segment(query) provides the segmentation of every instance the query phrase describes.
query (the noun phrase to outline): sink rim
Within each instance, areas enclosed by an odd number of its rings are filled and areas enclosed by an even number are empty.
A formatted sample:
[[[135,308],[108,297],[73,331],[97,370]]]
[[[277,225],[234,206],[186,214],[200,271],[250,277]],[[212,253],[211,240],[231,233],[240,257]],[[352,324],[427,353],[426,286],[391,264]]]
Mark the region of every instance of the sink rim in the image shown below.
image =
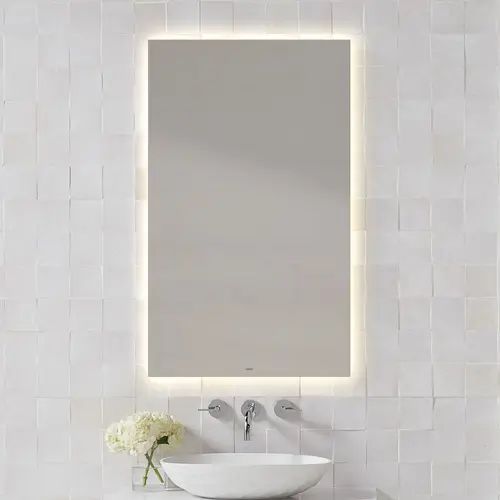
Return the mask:
[[[278,453],[265,453],[259,452],[253,453],[235,452],[237,453],[225,452],[220,453],[199,453],[172,455],[161,459],[159,463],[193,466],[208,466],[212,467],[216,466],[231,467],[276,467],[283,466],[287,467],[294,466],[314,466],[331,464],[332,460],[327,458],[313,455]],[[209,458],[217,458],[213,461],[201,461],[196,459],[201,457]],[[251,459],[247,461],[238,461],[239,458]],[[270,457],[270,461],[260,460]],[[231,458],[236,458],[236,461],[231,461]],[[273,459],[278,461],[271,461]],[[278,460],[285,459],[282,461]]]

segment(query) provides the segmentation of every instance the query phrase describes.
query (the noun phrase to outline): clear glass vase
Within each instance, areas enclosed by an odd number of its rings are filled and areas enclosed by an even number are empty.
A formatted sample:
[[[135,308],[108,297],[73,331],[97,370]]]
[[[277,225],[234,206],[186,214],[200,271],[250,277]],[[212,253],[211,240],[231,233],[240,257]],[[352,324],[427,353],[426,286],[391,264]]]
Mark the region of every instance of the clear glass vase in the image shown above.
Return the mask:
[[[132,466],[132,488],[134,491],[149,492],[158,492],[165,491],[168,487],[168,479],[160,466],[151,467],[148,469],[146,465]]]
[[[150,467],[145,481],[145,477],[147,470],[147,465],[132,466],[132,487],[133,491],[148,492],[177,491],[180,490],[167,476],[161,466],[154,464],[158,473]],[[159,476],[162,478],[163,482],[160,480]]]

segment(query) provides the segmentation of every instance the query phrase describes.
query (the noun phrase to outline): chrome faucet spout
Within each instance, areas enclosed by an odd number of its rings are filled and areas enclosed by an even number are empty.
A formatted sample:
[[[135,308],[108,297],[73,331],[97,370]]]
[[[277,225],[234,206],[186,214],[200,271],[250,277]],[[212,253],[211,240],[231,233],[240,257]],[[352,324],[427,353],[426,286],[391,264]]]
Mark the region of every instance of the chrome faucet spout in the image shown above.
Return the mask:
[[[254,402],[249,402],[246,407],[244,414],[244,441],[249,441],[251,434],[251,427],[253,420],[256,415],[256,406]]]

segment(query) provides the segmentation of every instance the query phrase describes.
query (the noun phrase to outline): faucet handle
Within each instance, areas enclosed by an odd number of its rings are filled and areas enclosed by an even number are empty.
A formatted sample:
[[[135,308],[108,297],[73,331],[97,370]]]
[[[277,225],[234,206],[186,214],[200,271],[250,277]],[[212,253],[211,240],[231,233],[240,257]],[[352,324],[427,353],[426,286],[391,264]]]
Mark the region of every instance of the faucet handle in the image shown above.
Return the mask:
[[[223,416],[228,405],[224,401],[217,399],[213,399],[209,404],[207,408],[198,408],[198,412],[207,412],[213,417],[218,419]]]
[[[253,414],[252,415],[254,418],[258,416],[261,412],[262,406],[261,404],[254,400],[247,400],[242,404],[241,408],[241,412],[244,417],[249,411]]]
[[[288,400],[282,399],[276,402],[274,409],[275,415],[283,419],[296,417],[302,410],[294,403]]]

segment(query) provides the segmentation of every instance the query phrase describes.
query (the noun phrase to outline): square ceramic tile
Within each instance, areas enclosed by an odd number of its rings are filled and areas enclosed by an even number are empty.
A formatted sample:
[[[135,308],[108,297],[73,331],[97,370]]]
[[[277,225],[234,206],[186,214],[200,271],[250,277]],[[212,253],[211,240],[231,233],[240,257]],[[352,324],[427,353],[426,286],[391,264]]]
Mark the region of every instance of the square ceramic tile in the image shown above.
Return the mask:
[[[371,198],[390,198],[396,195],[397,189],[397,170],[395,167],[387,166],[374,166],[368,168],[366,174],[366,186],[367,196]]]
[[[416,99],[429,98],[431,91],[431,75],[421,67],[417,66],[404,66],[400,68],[399,75],[399,91],[401,96],[405,98]]]
[[[130,98],[134,93],[134,79],[135,77],[133,69],[127,66],[114,66],[107,69],[103,70],[102,79],[102,90],[104,98]],[[130,128],[130,118],[128,118],[129,123],[128,127]]]
[[[430,331],[414,329],[401,329],[399,333],[399,359],[402,361],[427,361],[431,360],[431,336]]]
[[[82,329],[98,331],[102,328],[103,305],[101,300],[91,299],[72,299],[70,305],[70,318],[72,330],[84,330]]]
[[[399,29],[404,32],[413,31],[425,33],[429,32],[430,28],[431,9],[430,2],[424,2],[417,5],[410,0],[404,0],[399,3]]]
[[[498,487],[498,472],[496,467],[494,464],[482,463],[471,463],[466,465],[466,488],[469,495],[480,495],[487,496],[489,491],[492,491]]]
[[[398,26],[398,7],[396,3],[392,1],[375,2],[371,1],[365,5],[365,27],[367,32],[376,31],[395,31]]]
[[[68,297],[70,281],[69,276],[69,269],[64,267],[59,267],[39,266],[37,275],[38,295],[40,297],[52,298],[63,297]]]
[[[421,232],[413,231],[401,231],[399,234],[399,256],[400,262],[417,263],[429,262],[431,257],[431,236],[429,232],[419,231]]]
[[[478,5],[465,5],[465,29],[467,33],[488,33],[495,30],[495,24],[490,15],[489,15],[494,4],[491,0],[488,0]]]
[[[447,34],[462,33],[465,25],[465,11],[464,4],[457,2],[450,2],[436,2],[432,4],[431,15],[431,28],[433,33]]]
[[[481,199],[488,198],[494,198],[498,184],[498,179],[495,171],[490,168],[475,168],[471,167],[466,169],[465,184],[465,193],[467,198],[477,198]]]
[[[429,495],[431,491],[431,470],[430,463],[401,463],[399,466],[399,482],[400,490],[403,494],[422,495]]]
[[[399,300],[399,325],[402,330],[410,330],[429,329],[430,325],[431,303],[430,299],[420,298],[405,298]]]
[[[74,165],[71,169],[71,197],[75,199],[102,199],[102,167],[96,164],[92,166],[90,165],[80,166]]]
[[[465,492],[465,465],[460,463],[452,463],[448,464],[433,464],[432,473],[432,477],[433,481],[432,488],[433,493],[439,495],[463,495]]]
[[[416,231],[424,231],[430,229],[430,206],[428,200],[422,199],[402,199],[399,203],[399,226],[401,230]]]
[[[367,480],[367,467],[365,464],[355,463],[335,463],[334,468],[334,481],[335,487],[342,488],[352,488],[361,481],[364,485]]]
[[[300,429],[296,428],[288,428],[281,431],[276,429],[266,429],[266,453],[285,453],[298,454],[300,450]]]
[[[465,361],[466,355],[466,347],[465,343],[466,335],[464,330],[445,327],[433,330],[432,338],[433,360],[437,362],[454,362]]]
[[[129,134],[133,132],[134,128],[134,114],[132,106],[129,99],[105,99],[103,104],[102,117],[103,130],[104,134],[118,135],[123,134]]]
[[[100,28],[101,12],[99,2],[91,0],[86,0],[85,2],[81,2],[71,5],[70,10],[70,25],[73,32],[93,33]]]
[[[11,428],[8,426],[4,444],[6,453],[10,458],[10,464],[30,465],[36,462],[36,450],[37,446],[35,429]]]
[[[430,461],[432,455],[431,444],[432,435],[430,430],[401,430],[399,433],[399,456],[401,462],[426,462]]]
[[[4,20],[6,28],[10,28],[15,32],[22,32],[30,30],[33,30],[36,24],[36,11],[35,6],[31,5],[8,5],[5,9],[5,18]]]
[[[182,0],[174,0],[167,3],[167,31],[173,33],[185,34],[198,33],[200,28],[200,2],[197,0],[190,0],[186,1]]]
[[[395,361],[398,359],[399,349],[399,342],[398,333],[396,329],[390,332],[383,328],[373,328],[369,327],[368,329],[366,343],[366,351],[369,362],[375,363],[379,363],[382,361]]]
[[[399,401],[395,398],[368,398],[367,403],[367,429],[392,429],[397,427],[398,421]]]
[[[435,163],[430,175],[431,179],[431,184],[430,193],[433,198],[438,199],[458,199],[462,197],[465,172],[465,168],[461,164],[465,162],[465,153],[462,145],[457,138],[452,139],[440,137],[435,137],[433,146],[435,155]]]
[[[432,429],[433,425],[432,413],[433,411],[433,400],[430,398],[400,398],[399,403],[399,425],[400,429],[413,430],[427,430]]]
[[[465,315],[466,313],[465,300],[462,298],[435,297],[432,301],[431,310],[432,308],[431,317],[432,315],[431,325],[434,330],[453,328],[459,331],[465,329]]]
[[[398,226],[398,207],[397,200],[393,199],[372,199],[366,200],[366,229],[369,231],[396,231]]]
[[[457,433],[462,433],[465,427],[466,417],[466,407],[465,398],[436,398],[433,407],[433,427],[437,430],[451,430]]]
[[[472,330],[491,329],[495,329],[498,323],[497,314],[497,309],[498,307],[496,298],[469,298],[466,302],[466,328]]]
[[[389,67],[368,67],[366,70],[366,94],[368,98],[390,98],[396,93],[397,85],[397,72],[395,68]]]
[[[435,363],[433,366],[434,397],[465,397],[465,365],[462,363]]]
[[[225,0],[216,0],[212,1],[202,1],[200,10],[201,30],[204,34],[217,33],[225,33],[233,31],[233,25],[234,19],[232,2]]]
[[[430,62],[431,53],[430,46],[430,37],[424,33],[400,33],[399,36],[398,53],[398,57],[403,66],[427,66]]]
[[[465,47],[466,51],[466,63],[468,67],[494,65],[498,60],[498,50],[496,46],[491,44],[491,43],[495,36],[494,31],[490,33],[478,34],[467,34],[466,37]]]
[[[306,429],[331,429],[333,425],[334,407],[334,400],[330,397],[314,397],[310,396],[301,398],[300,402],[301,414],[301,426]]]
[[[435,296],[440,297],[461,297],[465,296],[466,290],[466,271],[465,266],[455,265],[456,266],[444,265],[435,265],[433,268],[433,287]]]
[[[310,1],[307,0],[299,2],[299,29],[301,33],[312,33],[322,35],[330,34],[332,30],[332,8],[331,3],[323,0]]]
[[[70,375],[70,370],[69,359],[65,358],[61,360],[45,359],[39,360],[38,367],[38,395],[44,398],[69,398],[70,394],[70,385],[69,381]]]
[[[395,264],[398,262],[399,248],[399,240],[397,232],[379,232],[376,236],[368,234],[366,238],[366,259],[368,264]]]
[[[1,183],[0,196],[5,200],[9,200],[36,199],[37,187],[36,181],[37,175],[36,169],[21,167],[13,167],[5,166],[0,174]]]
[[[367,391],[369,397],[393,397],[398,395],[398,365],[395,361],[389,362],[368,364],[367,369]]]
[[[366,425],[366,400],[363,398],[335,398],[334,405],[333,428],[341,430],[349,430],[364,429]]]
[[[76,266],[87,266],[100,265],[102,262],[102,256],[103,252],[102,245],[102,232],[93,230],[95,231],[75,231],[71,233],[71,252],[70,257],[71,265]]]
[[[472,331],[466,332],[466,361],[473,362],[496,362],[498,358],[498,344],[495,330],[489,331]]]
[[[71,399],[70,405],[71,413],[71,427],[74,429],[88,429],[97,428],[102,425],[102,403],[101,399],[95,398],[84,398],[80,399]]]
[[[463,230],[464,220],[464,208],[463,201],[458,199],[444,199],[442,200],[435,200],[432,204],[432,229],[435,231],[458,231]]]
[[[469,426],[466,430],[466,456],[469,461],[474,462],[485,462],[496,461],[500,455],[500,447],[498,443],[498,439],[500,433],[496,425],[482,425],[478,426]]]
[[[432,109],[433,115],[433,119],[432,124],[433,132],[440,135],[452,133],[455,134],[463,134],[465,129],[465,101],[462,99],[440,99],[435,102]]]
[[[469,397],[490,397],[497,393],[498,379],[498,367],[494,364],[466,364],[466,395]]]
[[[266,3],[259,0],[245,0],[247,1],[235,2],[233,6],[234,22],[234,31],[237,33],[248,33],[249,35],[263,33],[266,31]],[[314,7],[311,8],[314,12]]]
[[[383,265],[366,266],[366,271],[360,267],[357,269],[359,270],[358,279],[359,284],[357,288],[360,294],[363,294],[365,287],[368,294],[376,293],[387,298],[394,298],[398,296],[398,271],[397,266]],[[366,279],[366,287],[364,282]]]
[[[495,398],[491,397],[489,398],[469,398],[466,403],[465,420],[467,427],[472,427],[482,425],[494,425],[498,418],[499,414],[499,407],[498,402]]]
[[[132,34],[104,34],[102,38],[102,60],[104,64],[109,65],[114,64],[127,66],[133,64],[134,58],[134,39]]]
[[[68,461],[70,457],[70,437],[69,432],[65,432],[60,430],[44,430],[38,433],[37,446],[37,458],[39,462],[46,463],[64,463]]]
[[[70,393],[72,398],[98,398],[102,397],[103,391],[103,379],[102,368],[100,364],[90,361],[88,362],[72,363],[70,371]]]
[[[134,29],[134,8],[133,4],[117,1],[103,3],[102,8],[102,28],[104,32],[123,33],[131,33]]]
[[[432,395],[432,366],[430,363],[422,362],[403,362],[399,364],[399,395],[402,397],[424,397]]]
[[[102,219],[103,205],[102,201],[96,200],[71,200],[70,211],[70,222],[72,231],[97,231],[102,230],[103,224]]]
[[[363,29],[363,9],[361,4],[356,2],[351,2],[341,1],[332,5],[333,13],[333,26],[334,32],[348,34],[360,33]]]
[[[396,430],[375,430],[373,431],[368,431],[367,436],[367,456],[368,462],[396,462],[398,458],[398,434]]]
[[[468,297],[495,297],[497,294],[496,273],[497,274],[495,266],[467,266],[466,271],[466,292]]]
[[[494,265],[497,257],[497,247],[496,234],[489,232],[475,232],[473,233],[466,233],[465,244],[465,252],[466,264],[473,265]]]
[[[55,430],[59,430],[68,428],[70,423],[70,403],[69,399],[43,398],[39,398],[37,401],[37,422],[39,428],[51,428]]]
[[[335,463],[339,462],[356,463],[362,463],[366,461],[366,449],[367,437],[365,431],[334,431],[334,455]]]

